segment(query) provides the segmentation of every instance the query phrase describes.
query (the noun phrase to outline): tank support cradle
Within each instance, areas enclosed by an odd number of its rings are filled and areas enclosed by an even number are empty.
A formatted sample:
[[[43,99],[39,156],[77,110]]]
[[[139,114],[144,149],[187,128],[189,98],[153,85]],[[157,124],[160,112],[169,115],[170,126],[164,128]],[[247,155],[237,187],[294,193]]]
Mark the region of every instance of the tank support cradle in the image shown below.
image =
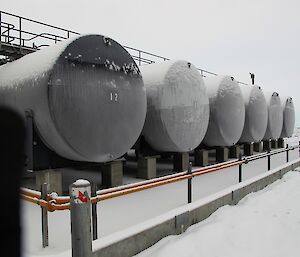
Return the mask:
[[[238,159],[240,154],[240,146],[238,145],[234,145],[230,147],[229,150],[229,157],[231,158]]]
[[[269,151],[271,148],[271,144],[270,140],[264,140],[263,143],[263,150],[265,151]]]
[[[123,159],[118,159],[111,162],[105,163],[101,165],[102,181],[102,185],[106,186],[107,187],[113,187],[118,186],[123,184]]]
[[[208,166],[209,157],[208,150],[202,149],[196,149],[195,148],[194,153],[195,166],[200,166],[205,167],[203,166]]]
[[[278,148],[284,148],[284,139],[282,138],[280,138],[277,140],[278,144]]]
[[[227,147],[217,147],[216,150],[216,161],[217,163],[224,162],[228,161],[229,151]]]
[[[138,178],[147,179],[151,179],[155,178],[157,174],[156,159],[160,157],[159,155],[154,155],[156,156],[139,156],[138,159],[138,171],[137,176]]]
[[[261,141],[257,142],[254,142],[253,144],[254,150],[255,152],[259,152],[259,153],[263,151],[262,145]]]
[[[278,148],[278,144],[277,139],[272,139],[271,142],[271,148],[277,149]]]
[[[252,143],[244,143],[244,155],[249,156],[253,155],[254,148]]]
[[[36,186],[37,190],[40,190],[42,185],[45,183],[47,183],[47,191],[48,193],[55,192],[59,195],[62,195],[62,172],[58,169],[50,169],[46,170],[42,170],[35,172],[34,171],[35,176]]]
[[[178,172],[187,171],[189,163],[189,154],[188,152],[184,152],[182,153],[174,153],[173,158],[173,170]]]

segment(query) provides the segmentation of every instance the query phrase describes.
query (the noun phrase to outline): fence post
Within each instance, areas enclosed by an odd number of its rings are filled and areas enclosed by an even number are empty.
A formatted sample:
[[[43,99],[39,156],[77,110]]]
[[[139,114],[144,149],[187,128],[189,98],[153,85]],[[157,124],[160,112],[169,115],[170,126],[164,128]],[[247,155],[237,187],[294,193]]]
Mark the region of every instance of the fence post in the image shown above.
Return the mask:
[[[139,58],[139,66],[141,66],[141,52],[142,51],[138,50]]]
[[[70,185],[69,191],[70,195],[71,233],[72,249],[72,257],[92,257],[92,249],[91,226],[91,203],[90,199],[91,195],[91,187],[89,181],[80,179]]]
[[[48,212],[47,207],[43,207],[42,205],[41,209],[42,221],[42,242],[43,248],[49,246],[48,231]],[[46,200],[47,200],[48,189],[48,185],[47,183],[43,183],[41,186],[41,199]]]
[[[242,163],[240,163],[239,166],[239,182],[242,182]],[[242,161],[242,154],[239,154],[239,161]]]
[[[97,225],[97,202],[93,203],[92,204],[92,226],[93,236],[93,240],[96,240],[98,238]],[[93,197],[97,196],[96,191],[97,191],[97,187],[96,183],[92,183],[91,190],[91,196]]]
[[[271,163],[270,158],[271,154],[270,156],[270,151],[269,149],[267,153],[268,155],[268,171],[272,168],[270,167],[271,165],[270,161]]]
[[[189,177],[191,178],[188,178],[188,203],[191,203],[192,201],[192,176]],[[187,174],[190,175],[192,175],[192,162],[189,162],[188,169],[188,170]]]
[[[0,43],[1,45],[2,37],[2,26],[1,28],[2,20],[2,13],[0,10]]]
[[[22,19],[23,18],[19,17],[19,39],[20,49],[21,51],[22,41]]]

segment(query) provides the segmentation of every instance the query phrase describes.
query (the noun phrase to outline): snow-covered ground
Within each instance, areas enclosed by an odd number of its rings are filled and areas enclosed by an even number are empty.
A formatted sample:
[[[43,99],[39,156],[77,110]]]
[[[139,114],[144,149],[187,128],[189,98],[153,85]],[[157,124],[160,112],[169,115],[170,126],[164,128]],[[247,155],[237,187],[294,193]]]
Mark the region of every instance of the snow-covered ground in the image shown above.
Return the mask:
[[[99,240],[102,236],[109,235],[143,222],[149,219],[186,204],[187,202],[187,185],[186,181],[181,181],[176,183],[163,186],[103,201],[97,204]],[[71,250],[70,216],[69,211],[57,211],[49,213],[49,247],[43,249],[41,238],[41,210],[39,206],[23,201],[22,200],[23,239],[24,257],[42,256],[40,255],[49,256],[64,257],[71,256]],[[210,173],[200,176],[193,179],[193,200],[197,200],[224,189],[230,186],[238,183],[238,167],[232,167]],[[266,171],[267,169],[267,159],[265,158],[243,165],[243,180],[253,177]],[[271,169],[286,163],[286,155],[283,153],[271,157]],[[298,148],[290,152],[290,161],[299,158]],[[298,144],[298,138],[288,140],[289,145]],[[229,240],[231,236],[225,231],[223,235]],[[243,233],[247,233],[246,229]],[[300,240],[300,233],[298,237]]]
[[[225,206],[221,208],[214,213],[207,219],[188,228],[186,232],[177,236],[169,236],[161,240],[156,244],[136,256],[141,257],[151,256],[153,257],[178,256],[199,257],[197,256],[213,257],[218,256],[227,257],[263,257],[284,257],[282,256],[296,257],[300,256],[300,168],[296,171],[292,171],[288,173],[281,179],[270,185],[263,190],[249,195],[244,198],[235,206]]]

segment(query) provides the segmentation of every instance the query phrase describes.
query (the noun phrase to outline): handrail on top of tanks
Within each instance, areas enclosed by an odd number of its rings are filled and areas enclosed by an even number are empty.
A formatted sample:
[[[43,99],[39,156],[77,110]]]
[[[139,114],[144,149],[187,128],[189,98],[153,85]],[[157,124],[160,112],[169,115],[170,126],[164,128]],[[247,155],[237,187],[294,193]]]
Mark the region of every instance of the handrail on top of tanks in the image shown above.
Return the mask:
[[[56,42],[61,40],[57,40],[58,37],[62,38],[60,39],[65,39],[69,38],[70,34],[80,35],[80,33],[55,26],[41,22],[17,15],[3,11],[0,10],[0,21],[2,24],[1,18],[2,14],[3,14],[14,17],[19,19],[19,29],[12,28],[12,30],[17,31],[15,32],[20,32],[19,37],[12,37],[15,39],[19,39],[20,41],[19,46],[22,47],[21,41],[23,41],[23,47],[24,45],[24,41],[29,41],[39,37],[49,39],[54,41]],[[61,36],[52,34],[55,38],[51,38],[43,37],[42,35],[46,33],[36,34],[28,32],[27,32],[21,29],[22,25],[22,20],[28,21],[37,24],[56,29],[65,32],[67,32],[67,38],[65,38]],[[123,47],[130,50],[138,52],[138,56],[133,56],[135,60],[139,62],[140,66],[142,62],[148,64],[155,63],[155,61],[147,58],[142,58],[141,56],[142,54],[161,59],[165,61],[170,60],[169,58],[165,57],[145,51],[135,48],[123,45]],[[206,77],[205,74],[209,74],[211,75],[218,76],[218,74],[213,72],[208,71],[200,68],[197,68],[200,72],[203,77]],[[28,34],[35,35],[37,36],[30,39],[26,39],[22,38],[22,33],[26,33]],[[32,47],[32,50],[38,50],[42,46],[48,46],[44,44],[41,45],[37,47],[39,48]],[[237,81],[237,83],[245,85],[249,85],[243,82]],[[1,25],[0,27],[0,36],[1,34]]]
[[[33,23],[39,24],[45,26],[60,30],[71,33],[76,34],[80,35],[78,34],[80,33],[73,31],[69,30],[55,26],[41,22],[37,21],[21,16],[10,13],[3,11],[0,10],[0,14],[2,13],[8,15],[8,16],[12,16],[19,19],[29,21]]]
[[[240,160],[234,160],[204,167],[194,170],[188,175],[186,171],[162,177],[127,185],[122,186],[114,188],[101,190],[97,191],[96,196],[91,197],[91,202],[95,204],[97,202],[140,191],[172,183],[191,178],[213,172],[226,168],[243,164],[243,163],[247,164],[249,162],[269,156],[292,150],[300,147],[299,145],[289,147],[272,151],[259,154],[255,156],[244,157]],[[47,200],[42,200],[40,192],[23,188],[21,188],[21,196],[23,199],[42,206],[47,208],[49,212],[50,211],[61,210],[65,210],[70,208],[69,201],[70,200],[68,196],[60,196],[54,197],[50,194],[48,194]]]
[[[39,37],[49,39],[55,41],[55,42],[67,39],[67,37],[62,36],[46,32],[43,32],[39,34],[34,33],[29,31],[23,30],[21,30],[17,28],[12,24],[1,22],[1,23],[13,26],[11,27],[8,26],[6,31],[2,32],[1,36],[7,38],[20,39],[20,37],[18,35],[18,37],[10,35],[3,34],[9,31],[21,32],[24,34],[30,35],[33,37],[29,38],[26,38],[22,37],[21,39],[23,42],[26,41],[30,41]],[[47,37],[47,36],[51,36],[52,37]],[[21,46],[23,46],[22,44]]]

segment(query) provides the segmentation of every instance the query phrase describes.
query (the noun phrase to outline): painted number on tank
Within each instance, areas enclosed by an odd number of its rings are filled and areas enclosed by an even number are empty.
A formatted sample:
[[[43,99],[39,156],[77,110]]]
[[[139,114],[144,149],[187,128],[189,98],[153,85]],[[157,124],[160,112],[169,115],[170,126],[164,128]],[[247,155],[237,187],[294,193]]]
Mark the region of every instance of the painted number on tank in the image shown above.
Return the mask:
[[[118,93],[112,93],[111,91],[110,96],[110,101],[112,101],[117,102],[118,100]]]

